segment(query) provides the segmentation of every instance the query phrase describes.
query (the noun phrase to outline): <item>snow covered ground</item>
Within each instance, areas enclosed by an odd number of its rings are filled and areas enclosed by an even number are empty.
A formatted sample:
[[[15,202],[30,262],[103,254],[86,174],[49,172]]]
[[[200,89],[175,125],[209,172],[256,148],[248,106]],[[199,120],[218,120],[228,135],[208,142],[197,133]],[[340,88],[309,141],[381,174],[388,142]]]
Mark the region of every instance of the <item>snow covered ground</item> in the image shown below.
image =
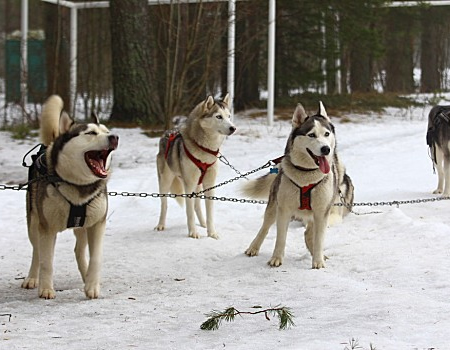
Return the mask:
[[[243,253],[261,225],[265,205],[222,202],[215,203],[216,226],[221,240],[208,239],[203,228],[200,240],[188,239],[184,210],[173,201],[169,202],[167,231],[155,232],[159,211],[159,199],[119,196],[111,197],[105,242],[101,298],[97,300],[86,300],[73,253],[74,237],[69,231],[59,234],[56,250],[54,279],[57,296],[55,300],[39,300],[36,290],[21,290],[20,285],[29,269],[31,250],[26,231],[25,208],[25,191],[0,190],[0,222],[3,228],[0,239],[0,349],[276,349],[337,350],[357,348],[352,339],[363,349],[449,349],[450,309],[450,218],[448,201],[376,207],[358,206],[354,212],[361,214],[376,211],[380,213],[363,215],[350,214],[343,223],[328,230],[324,252],[329,258],[326,269],[312,270],[310,257],[303,243],[303,230],[296,221],[290,226],[284,263],[280,268],[270,268],[267,264],[274,246],[275,228],[271,231],[258,257],[249,258]],[[339,118],[334,118],[338,140],[338,149],[356,188],[355,199],[357,203],[431,198],[437,182],[425,142],[428,108],[405,110],[389,109],[380,115],[349,115],[351,122],[341,123]],[[155,165],[158,139],[145,136],[137,129],[113,129],[120,137],[120,144],[113,160],[114,170],[109,187],[109,191],[154,193],[158,189]],[[282,154],[290,127],[290,121],[277,121],[273,127],[266,126],[264,119],[252,119],[237,115],[237,133],[227,139],[221,151],[234,166],[243,172],[253,169]],[[295,327],[280,331],[276,317],[268,321],[261,315],[237,317],[233,323],[223,323],[218,331],[204,331],[199,329],[208,312],[233,306],[242,311],[255,311],[254,306],[265,308],[278,305],[289,307],[295,316]],[[8,132],[0,132],[0,184],[16,184],[26,180],[26,170],[20,166],[23,156],[38,140],[13,141]],[[244,179],[219,188],[216,195],[241,198],[239,188]],[[219,182],[237,175],[221,163]]]

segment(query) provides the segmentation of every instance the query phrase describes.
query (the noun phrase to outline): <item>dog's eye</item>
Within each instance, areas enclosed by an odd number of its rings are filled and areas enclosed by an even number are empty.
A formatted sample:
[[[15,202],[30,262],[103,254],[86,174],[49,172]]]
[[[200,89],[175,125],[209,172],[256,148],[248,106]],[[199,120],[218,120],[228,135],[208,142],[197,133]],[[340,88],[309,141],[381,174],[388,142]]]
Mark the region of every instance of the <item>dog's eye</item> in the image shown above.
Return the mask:
[[[306,136],[309,136],[311,138],[316,138],[316,134],[315,133],[311,133]]]
[[[99,134],[95,131],[90,131],[85,134],[89,135],[97,135]]]
[[[222,119],[224,118],[220,115],[216,115],[216,118],[220,120],[221,119]]]
[[[329,131],[328,133],[327,131],[324,136],[327,137],[330,135]]]

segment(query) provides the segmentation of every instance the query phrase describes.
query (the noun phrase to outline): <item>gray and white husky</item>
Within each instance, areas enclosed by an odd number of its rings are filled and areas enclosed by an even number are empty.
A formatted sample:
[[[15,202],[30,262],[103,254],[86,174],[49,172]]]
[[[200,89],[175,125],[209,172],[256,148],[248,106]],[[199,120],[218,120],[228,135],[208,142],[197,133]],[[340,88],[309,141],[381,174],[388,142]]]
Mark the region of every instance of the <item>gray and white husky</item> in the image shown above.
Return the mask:
[[[262,227],[257,235],[245,252],[249,256],[256,256],[270,228],[276,221],[277,233],[275,248],[268,264],[275,267],[280,266],[283,262],[288,225],[292,217],[300,219],[306,225],[305,236],[306,246],[312,256],[312,267],[317,269],[325,267],[323,248],[325,233],[329,221],[338,221],[352,209],[354,189],[350,178],[345,172],[345,168],[339,160],[336,149],[335,129],[328,116],[321,101],[318,113],[312,116],[307,115],[302,105],[298,104],[293,115],[292,122],[293,127],[285,149],[285,154],[279,166],[279,171],[277,175],[269,174],[247,183],[243,190],[249,196],[256,198],[270,198],[265,211]],[[334,204],[344,202],[343,206],[334,206]]]
[[[431,109],[428,118],[428,129],[426,138],[430,151],[433,164],[438,174],[438,184],[436,189],[433,193],[445,196],[450,196],[450,106],[436,106]]]
[[[231,119],[229,95],[227,94],[222,101],[215,101],[211,95],[193,109],[180,130],[167,131],[160,141],[157,159],[157,166],[160,194],[170,193],[177,194],[197,192],[214,186],[218,170],[218,163],[219,149],[225,138],[235,132],[236,128]],[[206,200],[206,225],[202,212],[199,198],[186,198],[186,209],[188,232],[188,237],[199,238],[195,223],[195,212],[201,226],[207,228],[207,236],[218,239],[213,218],[213,200]],[[161,231],[165,229],[167,206],[167,197],[161,197],[161,208],[159,220],[155,230]],[[214,189],[204,193],[209,196],[214,196]]]
[[[29,171],[29,181],[27,191],[27,218],[28,234],[33,248],[32,261],[28,276],[21,285],[28,289],[39,287],[39,297],[47,299],[56,298],[53,283],[53,259],[57,233],[73,227],[76,238],[75,254],[79,270],[85,285],[84,290],[88,299],[98,298],[100,290],[100,275],[102,255],[102,245],[105,228],[108,205],[106,184],[110,175],[111,152],[118,147],[118,136],[114,135],[94,116],[92,122],[84,124],[76,123],[63,110],[63,101],[59,96],[53,95],[48,98],[43,107],[40,120],[40,133],[43,146],[38,154],[33,156],[34,161]],[[86,249],[88,245],[90,256],[88,263],[86,259]]]

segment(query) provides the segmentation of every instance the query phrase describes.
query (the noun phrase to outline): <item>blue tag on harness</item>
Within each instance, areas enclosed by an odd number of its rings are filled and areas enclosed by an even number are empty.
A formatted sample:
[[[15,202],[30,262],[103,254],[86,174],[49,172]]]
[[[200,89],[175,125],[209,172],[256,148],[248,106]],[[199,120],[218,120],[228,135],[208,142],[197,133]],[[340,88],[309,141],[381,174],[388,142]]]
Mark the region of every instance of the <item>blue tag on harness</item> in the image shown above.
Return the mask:
[[[270,170],[270,174],[278,174],[278,168],[271,168]]]

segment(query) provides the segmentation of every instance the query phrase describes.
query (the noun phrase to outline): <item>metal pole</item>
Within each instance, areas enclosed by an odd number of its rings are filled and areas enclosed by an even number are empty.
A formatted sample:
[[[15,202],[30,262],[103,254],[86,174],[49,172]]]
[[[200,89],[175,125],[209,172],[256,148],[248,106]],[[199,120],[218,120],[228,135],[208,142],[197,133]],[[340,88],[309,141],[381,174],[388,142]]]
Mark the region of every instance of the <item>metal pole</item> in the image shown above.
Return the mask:
[[[234,114],[234,105],[235,83],[235,11],[236,9],[235,0],[229,0],[228,5],[228,44],[227,67],[227,87],[231,103],[230,110],[232,117]]]
[[[70,110],[72,115],[75,116],[75,108],[77,85],[77,8],[74,7],[70,9],[71,20],[70,23],[70,86],[69,91],[70,99],[69,104]]]
[[[23,121],[24,123],[26,119],[26,107],[28,99],[27,92],[28,63],[27,56],[28,48],[27,44],[28,36],[28,0],[22,0],[21,5],[21,78],[21,101]]]
[[[268,89],[267,110],[267,118],[269,126],[273,126],[274,112],[274,92],[275,70],[275,22],[276,0],[269,0],[269,27],[268,50],[268,81],[267,85]]]

